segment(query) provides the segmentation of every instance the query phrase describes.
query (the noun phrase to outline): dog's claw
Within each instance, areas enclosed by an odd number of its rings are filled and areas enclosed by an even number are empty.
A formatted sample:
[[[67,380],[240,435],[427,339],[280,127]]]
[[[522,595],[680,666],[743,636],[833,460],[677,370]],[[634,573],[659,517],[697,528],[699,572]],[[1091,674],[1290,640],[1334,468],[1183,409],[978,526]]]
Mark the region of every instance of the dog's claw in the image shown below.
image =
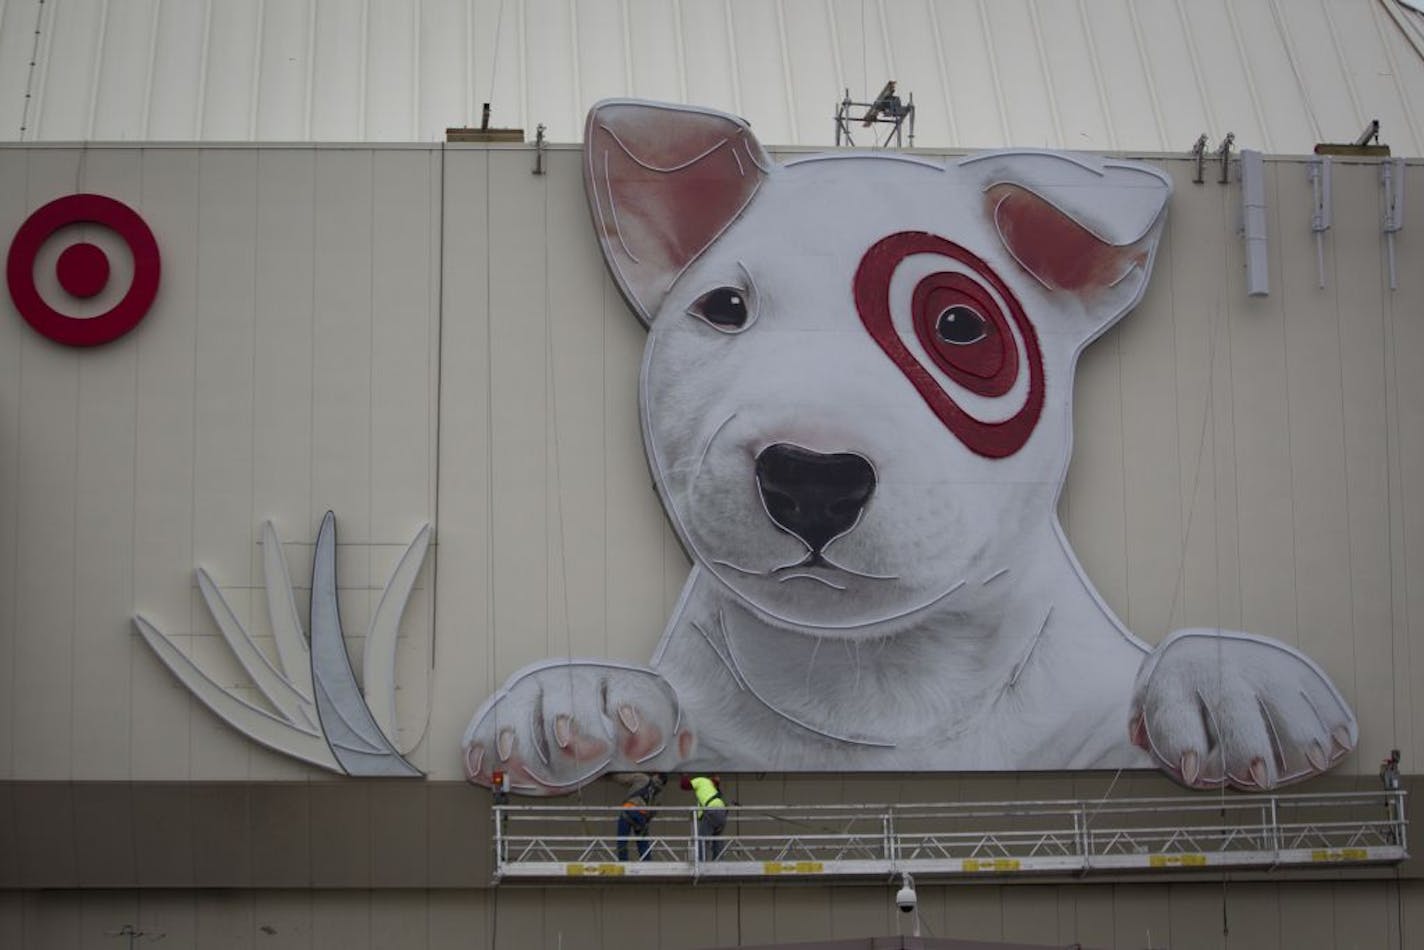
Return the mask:
[[[565,714],[560,714],[554,718],[554,734],[557,745],[562,749],[567,749],[570,744],[573,731],[571,717]]]
[[[1132,744],[1146,751],[1150,751],[1150,742],[1147,730],[1145,712],[1139,711],[1132,718],[1129,728],[1130,740]]]
[[[480,773],[485,751],[483,746],[479,744],[472,744],[466,748],[465,759],[467,775],[472,779]]]
[[[1200,775],[1200,765],[1198,753],[1194,750],[1189,749],[1182,754],[1180,764],[1180,771],[1183,781],[1190,786],[1195,786]]]
[[[1260,757],[1252,758],[1249,768],[1249,772],[1252,781],[1258,788],[1265,789],[1269,787],[1269,778],[1264,760]]]
[[[515,737],[514,730],[509,727],[504,727],[499,730],[497,742],[497,750],[500,761],[503,762],[508,760],[512,754],[515,742]]]
[[[1353,748],[1348,729],[1344,726],[1336,726],[1331,732],[1332,742],[1335,748],[1334,753],[1335,757],[1341,756],[1350,752]]]
[[[621,704],[618,708],[618,716],[623,725],[627,728],[630,733],[637,734],[641,725],[640,718],[635,708],[628,704]]]
[[[1315,770],[1322,772],[1328,768],[1328,760],[1324,749],[1319,741],[1313,740],[1306,747],[1305,754],[1307,759]]]

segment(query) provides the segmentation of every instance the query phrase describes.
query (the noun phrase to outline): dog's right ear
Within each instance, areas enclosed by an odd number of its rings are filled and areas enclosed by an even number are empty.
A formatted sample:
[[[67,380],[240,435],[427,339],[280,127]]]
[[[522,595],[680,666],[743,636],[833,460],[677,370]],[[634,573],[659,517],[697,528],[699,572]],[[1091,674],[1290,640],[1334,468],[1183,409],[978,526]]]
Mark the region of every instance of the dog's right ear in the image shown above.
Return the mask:
[[[676,278],[742,213],[773,165],[743,120],[720,112],[635,100],[606,100],[595,105],[588,114],[585,138],[585,184],[594,224],[611,273],[643,322],[650,325]]]

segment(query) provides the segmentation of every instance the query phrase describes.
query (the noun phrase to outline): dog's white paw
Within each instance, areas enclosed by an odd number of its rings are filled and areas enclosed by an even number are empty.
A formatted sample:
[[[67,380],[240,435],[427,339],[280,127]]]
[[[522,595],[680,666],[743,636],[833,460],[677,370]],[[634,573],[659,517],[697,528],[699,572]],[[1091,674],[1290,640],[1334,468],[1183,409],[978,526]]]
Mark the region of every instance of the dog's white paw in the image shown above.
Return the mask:
[[[1354,715],[1326,675],[1308,657],[1277,641],[1235,632],[1200,629],[1175,632],[1144,660],[1135,684],[1129,727],[1132,742],[1149,752],[1164,770],[1188,787],[1209,788],[1227,784],[1243,790],[1262,790],[1324,772],[1355,747],[1359,733]]]
[[[557,661],[531,667],[514,675],[474,716],[462,742],[467,780],[490,787],[494,772],[504,772],[513,791],[531,795],[553,795],[571,791],[607,772],[671,768],[691,752],[692,735],[682,722],[676,691],[660,675],[648,670],[619,664],[588,661]]]

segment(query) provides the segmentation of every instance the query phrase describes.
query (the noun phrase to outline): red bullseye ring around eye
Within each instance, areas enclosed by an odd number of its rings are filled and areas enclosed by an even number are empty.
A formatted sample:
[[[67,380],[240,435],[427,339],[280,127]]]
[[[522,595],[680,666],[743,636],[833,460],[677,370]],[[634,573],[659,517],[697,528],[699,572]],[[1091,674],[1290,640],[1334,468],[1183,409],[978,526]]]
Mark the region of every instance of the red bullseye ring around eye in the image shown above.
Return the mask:
[[[156,297],[161,269],[159,249],[150,229],[135,211],[115,199],[93,194],[75,194],[53,200],[30,215],[16,232],[8,253],[6,275],[10,294],[18,312],[38,333],[60,344],[82,347],[101,345],[123,336],[143,319]],[[34,278],[34,265],[41,247],[60,227],[87,222],[110,228],[126,242],[134,260],[133,280],[124,296],[109,310],[90,318],[71,317],[50,306],[41,296]],[[57,263],[57,278],[64,291],[77,298],[93,297],[107,285],[110,266],[107,258],[97,246],[79,242],[63,251]]]
[[[942,423],[971,451],[988,458],[1006,458],[1022,449],[1036,426],[1044,404],[1045,393],[1042,358],[1036,332],[1013,292],[983,260],[957,244],[927,232],[898,232],[876,242],[862,258],[854,279],[853,292],[858,315],[873,339],[910,382]],[[928,325],[912,314],[918,336],[938,368],[968,390],[985,397],[1008,393],[1021,370],[1008,329],[1012,323],[1023,343],[1028,385],[1024,403],[1014,415],[1000,421],[983,421],[966,412],[933,374],[909,349],[896,331],[891,311],[890,284],[895,271],[906,258],[919,254],[935,255],[955,260],[973,272],[973,278],[952,271],[929,276],[916,287],[914,304],[927,320],[955,304],[969,307],[987,321],[988,335],[973,347],[986,347],[979,352],[955,353],[953,347],[939,347],[927,338]],[[1001,314],[994,297],[1002,302],[1008,314]]]

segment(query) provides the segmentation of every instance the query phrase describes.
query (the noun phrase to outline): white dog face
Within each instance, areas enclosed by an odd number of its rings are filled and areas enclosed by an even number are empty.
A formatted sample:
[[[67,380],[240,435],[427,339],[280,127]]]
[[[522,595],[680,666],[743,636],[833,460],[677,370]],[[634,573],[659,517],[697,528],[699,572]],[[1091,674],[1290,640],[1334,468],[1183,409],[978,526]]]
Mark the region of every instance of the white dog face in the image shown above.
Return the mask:
[[[641,386],[644,434],[652,468],[673,523],[693,557],[764,618],[775,624],[843,636],[884,636],[963,586],[1019,565],[1047,540],[1070,449],[1072,372],[1080,349],[1136,303],[1147,281],[1170,186],[1165,176],[1144,166],[1034,152],[995,152],[946,165],[888,154],[844,153],[774,165],[740,120],[707,111],[612,101],[589,113],[587,186],[610,270],[650,329]],[[975,605],[962,594],[955,604],[972,614]]]

